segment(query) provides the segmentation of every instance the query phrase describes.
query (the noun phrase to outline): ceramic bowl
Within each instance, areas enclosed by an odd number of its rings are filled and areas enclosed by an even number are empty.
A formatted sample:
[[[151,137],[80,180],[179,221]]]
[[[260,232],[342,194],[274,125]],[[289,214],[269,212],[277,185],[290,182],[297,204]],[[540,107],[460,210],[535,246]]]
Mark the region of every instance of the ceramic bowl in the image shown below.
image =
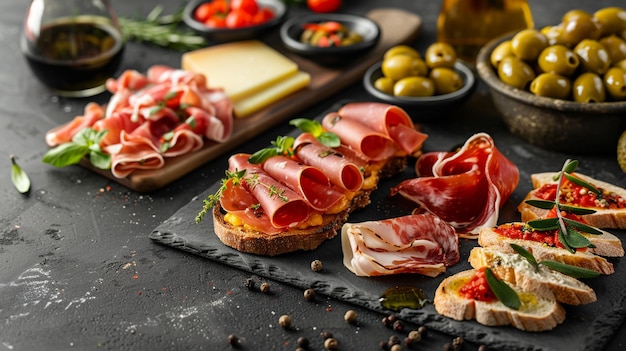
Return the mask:
[[[475,89],[476,85],[476,79],[471,69],[464,63],[457,61],[454,66],[455,71],[460,75],[464,83],[461,89],[451,93],[426,97],[399,97],[385,93],[379,90],[374,86],[374,82],[383,75],[381,68],[382,61],[375,64],[366,71],[363,79],[363,83],[367,92],[378,100],[399,106],[411,113],[413,119],[417,122],[421,122],[435,119],[450,113],[460,106],[471,96]]]
[[[491,53],[498,44],[511,38],[510,34],[493,40],[482,48],[478,55],[476,64],[478,73],[489,88],[492,99],[506,126],[511,133],[520,137],[529,143],[545,149],[578,154],[600,154],[616,151],[618,138],[626,128],[626,102],[579,103],[574,101],[555,99],[538,96],[524,90],[511,87],[500,80],[490,62]]]
[[[283,1],[279,0],[257,0],[258,7],[266,7],[271,9],[275,15],[271,20],[258,25],[239,28],[212,28],[196,20],[193,15],[197,7],[210,0],[193,0],[188,2],[183,11],[183,20],[185,24],[210,41],[219,43],[224,42],[237,41],[257,38],[265,34],[271,29],[283,22],[286,16],[287,8]]]
[[[316,14],[299,17],[291,19],[282,24],[280,31],[280,37],[285,47],[292,52],[325,66],[336,66],[347,65],[373,48],[377,43],[380,37],[380,28],[375,22],[366,17],[350,14],[330,13],[328,14]],[[300,38],[304,30],[303,25],[311,23],[323,23],[321,22],[334,21],[341,23],[349,30],[359,34],[363,37],[363,41],[355,44],[340,46],[321,47],[301,42]]]

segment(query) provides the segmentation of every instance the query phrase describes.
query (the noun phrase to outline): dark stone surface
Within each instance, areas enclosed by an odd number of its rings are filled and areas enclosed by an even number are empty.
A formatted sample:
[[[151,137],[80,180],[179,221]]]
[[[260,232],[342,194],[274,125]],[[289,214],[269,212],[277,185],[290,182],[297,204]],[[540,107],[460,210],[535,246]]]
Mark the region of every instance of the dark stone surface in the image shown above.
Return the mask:
[[[204,252],[190,253],[154,242],[147,237],[157,228],[180,228],[176,218],[182,213],[191,213],[205,191],[222,177],[228,155],[218,158],[160,190],[147,194],[136,193],[78,166],[56,170],[40,161],[47,148],[43,139],[46,131],[79,115],[88,101],[106,102],[106,93],[91,99],[64,99],[52,95],[34,79],[20,53],[18,42],[27,2],[4,1],[0,5],[0,146],[1,171],[0,198],[0,349],[23,350],[109,349],[114,350],[228,350],[227,335],[237,334],[244,350],[295,350],[299,336],[310,339],[310,350],[323,350],[321,331],[333,332],[342,350],[379,350],[379,342],[404,333],[385,328],[380,321],[388,312],[373,311],[354,300],[355,294],[340,285],[355,279],[345,271],[335,271],[342,282],[326,284],[321,279],[314,286],[334,296],[319,294],[314,302],[303,299],[303,287],[279,281],[280,269],[307,273],[308,256],[292,255],[287,267],[236,253],[223,256],[253,268],[240,269],[199,256]],[[446,120],[424,125],[424,130],[432,136],[424,147],[430,151],[457,145],[479,130],[500,136],[495,143],[521,167],[520,188],[505,205],[504,212],[512,214],[531,173],[559,167],[566,157],[580,158],[582,172],[625,186],[626,179],[611,155],[584,157],[541,150],[505,133],[486,91],[481,85],[473,98]],[[580,308],[568,308],[568,321],[556,331],[565,346],[582,339],[573,349],[623,350],[626,340],[623,325],[615,336],[611,336],[612,327],[624,317],[624,264],[616,259],[616,275],[594,281],[600,302]],[[422,49],[435,39],[435,22],[440,3],[432,0],[404,1],[345,0],[345,11],[363,14],[375,6],[407,8],[423,16],[423,31],[416,45]],[[122,69],[132,68],[141,71],[156,63],[179,65],[180,53],[130,42],[126,49]],[[537,26],[555,23],[568,8],[580,7],[592,10],[609,5],[618,5],[618,1],[530,1]],[[313,118],[345,99],[365,100],[368,96],[359,83],[300,115]],[[419,349],[441,349],[457,335],[455,323],[432,325],[449,333],[430,331]],[[15,191],[9,179],[11,153],[33,180],[30,194],[22,195]],[[291,129],[286,123],[232,151],[253,152],[266,145],[278,135],[289,133]],[[113,1],[120,14],[127,16],[146,15],[157,2]],[[364,282],[363,289],[352,288],[362,296],[375,296],[395,278]],[[533,348],[550,344],[553,334],[522,334]],[[487,339],[520,334],[508,328],[493,328],[475,338]],[[244,285],[247,278],[271,284],[271,294],[248,290]],[[293,316],[293,328],[284,331],[278,324],[278,318],[285,313]],[[358,323],[350,326],[342,317],[348,308],[358,312]],[[162,0],[166,11],[174,10],[183,2]],[[589,323],[592,329],[581,336],[575,326]],[[330,270],[337,266],[336,257],[324,263]],[[475,350],[478,345],[467,343],[463,350]],[[420,321],[421,317],[403,313],[404,317]],[[417,323],[406,322],[406,329],[417,327]],[[289,15],[307,12],[297,7]],[[380,214],[388,214],[385,203]],[[296,274],[297,281],[306,279]]]

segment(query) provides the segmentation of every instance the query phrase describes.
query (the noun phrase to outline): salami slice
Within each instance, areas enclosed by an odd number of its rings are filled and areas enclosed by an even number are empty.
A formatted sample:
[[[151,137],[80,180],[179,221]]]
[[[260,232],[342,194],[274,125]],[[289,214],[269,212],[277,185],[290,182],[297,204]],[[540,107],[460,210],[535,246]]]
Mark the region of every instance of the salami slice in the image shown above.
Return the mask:
[[[341,188],[348,191],[355,192],[360,189],[364,181],[362,172],[358,166],[336,150],[332,148],[327,147],[318,141],[314,136],[309,133],[302,133],[295,139],[294,148],[297,157],[305,164],[322,169],[332,183]]]
[[[458,239],[454,228],[439,218],[431,214],[418,214],[399,217],[377,221],[370,221],[359,223],[347,223],[342,228],[342,247],[344,258],[344,265],[351,271],[359,276],[375,276],[405,273],[416,273],[433,277],[445,272],[446,268],[459,262],[460,258]]]

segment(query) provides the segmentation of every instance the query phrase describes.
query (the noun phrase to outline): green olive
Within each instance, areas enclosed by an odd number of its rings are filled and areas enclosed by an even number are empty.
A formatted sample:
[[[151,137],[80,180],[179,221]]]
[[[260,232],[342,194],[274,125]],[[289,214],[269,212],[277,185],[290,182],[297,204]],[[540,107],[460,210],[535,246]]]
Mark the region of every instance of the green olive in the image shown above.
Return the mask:
[[[615,100],[626,100],[626,70],[621,68],[613,67],[608,70],[604,76],[604,82],[606,90],[609,96]]]
[[[456,52],[452,46],[446,43],[440,42],[431,44],[426,50],[425,53],[425,61],[427,65],[430,69],[437,67],[444,67],[453,68],[455,62],[457,57]]]
[[[578,56],[571,50],[565,46],[561,45],[552,45],[543,50],[539,56],[537,62],[540,69],[544,72],[551,72],[559,75],[570,76],[575,72],[578,67],[580,62]]]
[[[577,77],[572,86],[572,90],[573,100],[577,102],[589,103],[600,102],[604,102],[606,98],[606,93],[603,80],[599,75],[591,72],[586,72]]]
[[[377,79],[376,79],[374,83],[374,87],[378,90],[384,93],[391,95],[393,95],[393,91],[394,81],[387,77],[381,77]]]
[[[533,69],[525,62],[516,56],[510,56],[503,58],[498,68],[498,75],[501,81],[509,85],[519,89],[525,89],[529,82],[533,80],[535,76]]]
[[[548,41],[549,46],[550,45],[555,45],[559,44],[561,45],[566,44],[560,40],[562,36],[562,26],[560,23],[559,25],[549,26],[542,28],[541,33],[545,36]]]
[[[600,28],[600,36],[606,36],[612,34],[619,34],[626,29],[626,9],[618,7],[608,7],[597,10],[593,15],[596,19],[599,24]]]
[[[397,81],[403,78],[411,76],[424,75],[427,73],[426,66],[422,60],[403,54],[398,54],[383,60],[381,68],[384,75],[394,81]]]
[[[433,96],[435,93],[435,87],[434,82],[430,79],[426,77],[416,76],[412,77],[407,77],[400,80],[395,83],[394,88],[394,95],[401,97],[422,97]]]
[[[626,59],[624,59],[614,63],[613,64],[612,68],[613,67],[621,68],[626,70]]]
[[[595,40],[588,39],[584,39],[576,45],[573,50],[575,54],[579,57],[580,64],[584,71],[600,74],[604,74],[610,66],[610,59],[607,51],[602,44]]]
[[[513,55],[512,48],[512,44],[510,40],[505,40],[496,46],[492,52],[490,56],[490,61],[493,67],[497,68],[502,59],[507,56]]]
[[[512,44],[512,53],[522,60],[533,61],[539,56],[540,52],[548,46],[548,40],[541,32],[535,29],[527,29],[519,31],[517,34],[515,34],[511,40]]]
[[[561,40],[567,45],[574,46],[584,39],[590,39],[595,40],[599,38],[600,34],[600,26],[596,19],[592,16],[578,16],[562,22]]]
[[[459,74],[454,70],[449,68],[443,67],[438,67],[430,70],[429,78],[434,82],[435,88],[435,93],[438,95],[446,94],[454,92],[460,89],[463,85],[463,80]]]
[[[626,59],[626,40],[625,40],[613,34],[600,38],[599,42],[604,46],[608,53],[610,61],[613,63]],[[626,15],[626,12],[623,13]]]
[[[422,59],[420,54],[417,50],[410,46],[406,45],[396,45],[387,50],[384,54],[383,59],[384,60],[390,57],[400,54],[407,55],[413,57]]]
[[[571,91],[571,82],[567,78],[554,73],[542,73],[533,80],[530,85],[530,91],[535,95],[558,99],[567,99]]]

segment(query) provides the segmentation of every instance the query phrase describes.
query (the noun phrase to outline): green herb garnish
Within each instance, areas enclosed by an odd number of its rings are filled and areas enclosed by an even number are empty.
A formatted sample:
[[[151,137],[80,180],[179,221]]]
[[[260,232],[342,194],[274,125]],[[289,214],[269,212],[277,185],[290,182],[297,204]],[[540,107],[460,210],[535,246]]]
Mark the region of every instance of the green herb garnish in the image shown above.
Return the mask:
[[[562,273],[570,276],[574,278],[592,278],[596,277],[600,275],[600,273],[592,270],[571,265],[556,261],[551,260],[547,260],[537,261],[535,257],[527,250],[521,246],[513,243],[509,245],[519,254],[523,257],[534,266],[536,271],[540,270],[539,269],[539,265],[543,265],[549,268]]]
[[[271,142],[272,147],[265,148],[258,151],[251,155],[248,161],[253,164],[259,164],[272,157],[280,155],[289,157],[293,155],[293,150],[292,148],[295,141],[295,138],[287,136],[278,136],[276,140]]]
[[[10,159],[12,163],[11,176],[12,181],[15,188],[22,194],[27,193],[30,189],[30,184],[31,186],[30,180],[26,172],[18,165],[16,160],[14,156],[10,154]]]
[[[521,304],[520,298],[516,292],[506,283],[496,277],[493,273],[490,268],[486,267],[485,272],[486,279],[489,286],[500,302],[501,302],[506,306],[512,309],[517,310],[520,308]]]
[[[324,145],[328,147],[335,148],[340,146],[341,142],[340,138],[335,134],[331,132],[325,131],[322,125],[318,121],[302,118],[298,118],[290,121],[290,125],[295,126],[303,132],[312,134],[317,140]]]
[[[43,157],[43,162],[50,164],[57,167],[63,167],[79,163],[83,157],[89,155],[90,162],[94,167],[102,169],[110,169],[111,163],[111,159],[110,155],[102,151],[100,147],[100,142],[107,132],[107,130],[99,131],[89,128],[85,128],[74,135],[71,142],[63,143],[49,150]]]
[[[233,172],[226,170],[225,173],[226,177],[221,180],[221,184],[217,191],[213,194],[208,195],[208,197],[203,200],[203,207],[199,213],[196,217],[195,221],[198,223],[203,219],[204,215],[216,205],[218,204],[221,197],[223,193],[227,188],[227,183],[231,180],[234,186],[240,185],[243,180],[247,170],[236,170]]]
[[[580,231],[594,235],[603,234],[598,229],[575,220],[570,219],[565,217],[562,212],[578,215],[582,215],[596,213],[593,209],[570,206],[560,204],[561,192],[564,178],[584,188],[597,194],[601,194],[599,190],[587,182],[571,175],[576,169],[579,161],[567,159],[559,173],[553,178],[557,183],[557,188],[555,201],[533,200],[527,200],[526,203],[532,206],[548,210],[555,207],[556,217],[530,221],[526,224],[535,230],[539,231],[558,230],[558,241],[571,253],[575,253],[576,249],[587,247],[591,248],[595,247]]]

